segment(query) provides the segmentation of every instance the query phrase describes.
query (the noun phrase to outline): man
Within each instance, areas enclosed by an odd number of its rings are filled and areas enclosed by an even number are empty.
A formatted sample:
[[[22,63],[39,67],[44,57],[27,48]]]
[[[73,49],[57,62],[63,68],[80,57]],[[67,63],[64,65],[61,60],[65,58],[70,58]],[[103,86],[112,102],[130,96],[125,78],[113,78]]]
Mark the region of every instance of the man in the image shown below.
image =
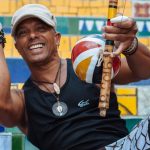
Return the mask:
[[[110,108],[105,118],[99,117],[98,103],[99,89],[95,85],[82,82],[78,79],[73,71],[70,59],[61,59],[58,54],[58,47],[60,42],[61,34],[56,32],[56,20],[46,7],[36,4],[28,4],[18,10],[14,15],[12,19],[12,35],[15,41],[15,47],[23,58],[27,63],[32,74],[25,84],[23,90],[10,90],[10,77],[3,50],[4,44],[4,39],[1,35],[0,54],[0,90],[0,123],[8,127],[18,126],[33,144],[43,150],[92,150],[100,148],[114,142],[128,134],[124,121],[120,118],[117,103],[116,96],[113,90],[110,97],[111,101]],[[122,23],[117,23],[112,27],[104,27],[105,34],[102,36],[108,39],[117,41],[118,50],[114,53],[117,55],[124,51],[125,54],[127,54],[125,58],[121,60],[122,62],[121,68],[118,74],[112,82],[119,84],[132,82],[148,78],[150,75],[150,51],[143,45],[135,40],[135,36],[137,29],[135,22],[130,19]],[[89,101],[89,105],[78,107],[79,102],[84,99]]]

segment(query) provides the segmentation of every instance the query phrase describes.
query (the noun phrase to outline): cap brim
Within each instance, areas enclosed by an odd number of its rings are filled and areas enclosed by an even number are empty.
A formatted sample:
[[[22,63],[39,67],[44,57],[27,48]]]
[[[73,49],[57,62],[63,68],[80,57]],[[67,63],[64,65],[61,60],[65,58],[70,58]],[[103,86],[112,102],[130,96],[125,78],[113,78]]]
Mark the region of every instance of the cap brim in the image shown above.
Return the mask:
[[[54,23],[52,23],[45,18],[41,16],[40,17],[38,13],[38,15],[34,14],[30,15],[32,14],[27,14],[23,16],[20,16],[20,17],[16,22],[12,28],[11,35],[14,36],[18,25],[23,21],[29,18],[33,18],[31,17],[36,18],[37,18],[41,20],[50,26],[52,26],[54,28],[56,27],[52,24]]]

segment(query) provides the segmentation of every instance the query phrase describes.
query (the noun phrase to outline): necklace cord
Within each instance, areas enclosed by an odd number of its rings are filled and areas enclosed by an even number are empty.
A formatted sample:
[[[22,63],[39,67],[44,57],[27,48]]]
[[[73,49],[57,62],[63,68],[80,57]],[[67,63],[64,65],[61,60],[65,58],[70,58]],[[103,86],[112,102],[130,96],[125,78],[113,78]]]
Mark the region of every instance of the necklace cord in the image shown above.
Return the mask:
[[[53,83],[52,82],[48,82],[48,81],[34,80],[34,79],[31,79],[34,82],[38,84],[43,84],[43,83],[46,83],[46,84],[53,84],[56,83],[56,81],[60,70],[61,70],[61,59],[60,59],[59,67],[55,77],[55,79]],[[60,80],[60,79],[59,79]],[[59,82],[60,82],[60,81]],[[60,83],[59,83],[60,84]],[[60,85],[59,86],[60,86]]]
[[[65,102],[60,102],[60,93],[61,79],[61,75],[62,63],[60,58],[60,62],[59,66],[55,79],[54,83],[52,83],[45,81],[39,81],[30,79],[37,84],[41,84],[44,83],[48,84],[53,84],[53,88],[55,92],[56,93],[51,92],[51,90],[44,84],[43,85],[43,86],[46,90],[50,92],[50,93],[56,100],[56,101],[52,106],[52,111],[54,115],[59,117],[63,116],[68,112],[68,108]],[[57,78],[58,78],[58,84],[58,86],[56,82]],[[59,79],[58,77],[58,73],[59,75]]]
[[[56,84],[56,81],[58,77],[58,73],[59,75],[59,84],[58,82],[59,86],[59,87],[58,87],[60,91],[60,85],[61,73],[61,58],[60,60],[59,67],[54,81],[53,83],[47,81],[43,81],[35,80],[31,79],[32,81],[38,85],[39,84],[44,84],[42,83],[49,84],[53,84],[53,89],[54,87],[54,83]],[[42,86],[49,91],[56,99],[59,104],[59,94],[61,93],[58,94],[54,88],[55,93],[51,92],[52,91],[48,88],[46,87],[48,86],[44,85]],[[60,75],[59,73],[60,71]]]

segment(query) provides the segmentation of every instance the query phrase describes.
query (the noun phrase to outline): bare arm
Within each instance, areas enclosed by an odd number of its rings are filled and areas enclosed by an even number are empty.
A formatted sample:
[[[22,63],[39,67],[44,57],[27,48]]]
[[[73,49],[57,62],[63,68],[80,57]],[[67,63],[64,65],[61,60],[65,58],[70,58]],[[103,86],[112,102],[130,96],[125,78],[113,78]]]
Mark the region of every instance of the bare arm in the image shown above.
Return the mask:
[[[10,80],[10,76],[6,62],[3,49],[2,44],[0,44],[0,124],[2,124],[5,126],[9,127],[18,126],[24,128],[25,125],[26,127],[25,121],[26,123],[25,116],[25,109],[23,93],[21,90],[12,90],[10,89],[11,85]]]
[[[138,81],[144,79],[150,78],[150,50],[144,45],[140,43],[139,44],[138,48],[136,52],[136,53],[132,55],[122,59],[121,68],[118,74],[114,80],[113,81],[114,83],[121,84],[126,84],[132,82]]]
[[[133,73],[134,75],[135,73],[135,76],[140,78],[141,79],[146,79],[150,77],[150,51],[147,47],[140,43],[139,42],[139,46],[135,54],[131,56],[127,57],[126,56],[127,62],[128,64]]]
[[[114,83],[121,84],[126,84],[130,82],[133,82],[138,81],[144,79],[146,79],[150,77],[150,51],[146,46],[141,43],[138,43],[138,45],[137,49],[135,53],[129,56],[127,56],[121,60],[121,68],[118,74],[113,81]],[[136,24],[136,23],[133,19],[129,18],[128,20],[120,23],[115,23],[114,26],[107,26],[103,29],[105,33],[104,35],[103,35],[106,39],[115,41],[115,45],[117,49],[113,54],[114,55],[119,55],[124,51],[130,47],[135,37],[138,30]]]

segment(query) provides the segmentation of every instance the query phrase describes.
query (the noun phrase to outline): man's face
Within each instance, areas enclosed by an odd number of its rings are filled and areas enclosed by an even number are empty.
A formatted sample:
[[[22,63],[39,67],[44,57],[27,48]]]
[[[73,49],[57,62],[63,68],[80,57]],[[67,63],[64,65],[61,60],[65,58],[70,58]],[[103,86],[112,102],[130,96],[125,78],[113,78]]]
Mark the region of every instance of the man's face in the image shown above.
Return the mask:
[[[36,18],[30,18],[21,22],[18,26],[16,30],[15,37],[15,42],[16,40],[15,46],[18,51],[27,62],[27,63],[31,64],[38,63],[46,63],[46,61],[50,61],[52,58],[56,56],[57,52],[57,45],[60,41],[60,34],[56,33],[54,29],[46,24],[40,20]]]

